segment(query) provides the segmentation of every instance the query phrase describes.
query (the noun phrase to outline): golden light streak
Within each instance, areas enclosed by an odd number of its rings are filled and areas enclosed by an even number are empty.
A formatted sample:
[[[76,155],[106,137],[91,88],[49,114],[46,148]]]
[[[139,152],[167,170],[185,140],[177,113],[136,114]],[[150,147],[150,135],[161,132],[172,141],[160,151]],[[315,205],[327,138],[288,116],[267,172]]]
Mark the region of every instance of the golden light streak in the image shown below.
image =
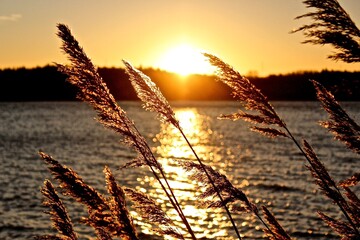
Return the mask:
[[[188,173],[173,160],[186,161],[195,161],[194,156],[187,144],[180,134],[179,131],[169,124],[163,123],[160,131],[156,137],[160,143],[155,151],[158,157],[168,178],[169,183],[178,199],[187,218],[198,238],[212,239],[226,236],[226,230],[228,222],[221,209],[207,209],[196,206],[197,199],[197,195],[202,192],[201,186],[196,181],[189,179]],[[208,118],[198,112],[196,108],[180,108],[175,110],[175,114],[185,134],[189,139],[200,157],[208,160],[218,158],[217,153],[211,153],[214,149],[211,148],[210,140],[212,132],[208,128]],[[148,193],[155,200],[163,207],[167,208],[167,213],[170,218],[176,221],[176,225],[182,226],[175,210],[171,208],[166,197],[163,193],[158,182],[152,178],[146,177],[138,180],[141,184],[149,184],[151,187]],[[143,230],[149,227],[142,224]]]

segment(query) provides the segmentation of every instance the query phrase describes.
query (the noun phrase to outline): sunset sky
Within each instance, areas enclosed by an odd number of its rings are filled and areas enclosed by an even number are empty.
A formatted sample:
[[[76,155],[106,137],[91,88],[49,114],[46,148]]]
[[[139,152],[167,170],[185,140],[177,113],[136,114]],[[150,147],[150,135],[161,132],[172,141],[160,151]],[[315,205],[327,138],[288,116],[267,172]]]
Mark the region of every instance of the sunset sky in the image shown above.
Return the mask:
[[[56,23],[66,23],[94,63],[99,66],[122,67],[121,59],[125,59],[138,67],[157,67],[186,74],[196,71],[206,72],[207,68],[198,52],[204,51],[215,54],[233,66],[242,73],[256,72],[260,75],[264,75],[305,70],[360,70],[360,64],[350,64],[332,61],[326,58],[334,49],[327,46],[300,44],[304,39],[303,33],[289,34],[290,31],[309,21],[307,20],[294,20],[295,17],[308,12],[301,0],[182,0],[177,1],[161,0],[133,0],[129,1],[119,0],[64,0],[60,1],[48,0],[0,0],[0,68],[27,67],[43,66],[55,62],[65,63],[66,59],[59,49],[60,41],[56,35]],[[339,1],[358,26],[360,25],[360,1],[350,0]]]

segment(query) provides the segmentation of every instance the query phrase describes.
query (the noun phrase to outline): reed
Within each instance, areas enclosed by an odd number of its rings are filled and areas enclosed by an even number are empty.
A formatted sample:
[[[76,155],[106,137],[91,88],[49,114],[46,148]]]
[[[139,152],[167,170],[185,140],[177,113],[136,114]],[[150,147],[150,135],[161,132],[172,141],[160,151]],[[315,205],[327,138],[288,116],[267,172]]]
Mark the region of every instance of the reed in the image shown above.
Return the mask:
[[[232,88],[234,97],[238,99],[242,107],[253,112],[246,112],[242,110],[235,114],[219,116],[221,119],[240,120],[248,121],[252,123],[250,129],[270,137],[287,137],[293,142],[308,163],[307,167],[311,173],[316,183],[325,196],[337,205],[345,217],[346,221],[336,220],[327,216],[323,213],[319,213],[320,217],[341,236],[347,239],[356,239],[360,238],[359,227],[359,212],[358,199],[348,198],[344,197],[339,188],[328,172],[324,165],[319,159],[310,144],[304,139],[302,146],[290,131],[286,124],[279,116],[263,94],[246,78],[236,71],[230,66],[214,55],[204,53],[205,56],[213,66],[217,68],[218,79]],[[316,90],[318,98],[321,103],[330,116],[330,121],[321,124],[335,133],[335,138],[345,142],[348,147],[356,152],[359,141],[359,127],[346,113],[335,100],[331,93],[314,80],[313,82]],[[358,174],[355,174],[351,179],[357,179]],[[354,198],[356,195],[351,193]],[[346,191],[351,191],[347,188]]]
[[[166,176],[164,169],[155,157],[145,139],[139,132],[134,123],[117,103],[94,66],[66,25],[58,24],[58,35],[62,41],[62,48],[72,64],[68,66],[58,64],[59,71],[68,75],[68,81],[77,87],[79,98],[92,106],[97,113],[98,121],[103,125],[119,134],[123,142],[138,154],[135,159],[125,164],[122,168],[139,167],[148,167],[183,224],[181,230],[159,205],[155,200],[143,193],[118,184],[109,167],[104,167],[104,171],[107,194],[103,194],[89,185],[72,169],[63,165],[44,152],[39,153],[57,182],[62,194],[84,205],[87,210],[87,214],[80,223],[90,226],[98,239],[140,239],[140,234],[129,209],[135,210],[143,219],[153,227],[154,234],[179,239],[198,239],[195,234]],[[239,101],[241,109],[236,113],[218,116],[223,120],[243,120],[251,123],[250,129],[272,138],[283,137],[291,141],[304,157],[306,166],[313,178],[315,183],[329,202],[337,206],[343,217],[340,219],[332,217],[328,213],[318,212],[318,216],[333,229],[341,239],[360,239],[360,199],[351,188],[360,182],[360,172],[355,172],[346,179],[335,181],[308,141],[296,139],[284,120],[280,117],[265,95],[249,80],[215,55],[204,53],[209,62],[217,69],[216,73],[219,80],[231,88],[233,96]],[[238,228],[240,224],[235,222],[233,215],[246,213],[254,215],[263,226],[263,232],[268,239],[281,240],[293,239],[266,206],[257,206],[242,190],[231,183],[227,177],[204,163],[185,134],[170,105],[157,86],[150,78],[127,62],[123,61],[131,82],[145,109],[157,113],[158,119],[164,123],[173,125],[180,133],[193,153],[196,161],[175,160],[177,164],[188,172],[191,179],[199,183],[203,189],[193,201],[202,207],[224,209],[238,239],[241,239],[247,235]],[[333,134],[335,139],[344,143],[346,147],[357,154],[360,154],[360,127],[343,109],[331,93],[316,81],[312,81],[319,101],[322,107],[329,115],[329,120],[319,123]],[[321,22],[302,27],[296,31],[310,31],[304,35],[317,38],[308,42],[325,44],[326,37],[323,28],[345,28],[348,39],[358,36],[358,30],[346,13],[336,0],[318,1],[303,1],[310,7],[317,7],[318,12],[307,14],[299,17],[309,17]],[[67,212],[66,207],[51,181],[46,180],[41,190],[44,200],[43,204],[50,209],[49,214],[54,227],[58,234],[38,236],[37,239],[60,239],[73,240],[81,238],[74,230],[73,223]],[[350,62],[359,61],[357,48],[349,49],[342,45],[336,48],[346,52],[332,56],[332,58]],[[356,50],[353,55],[349,55],[348,51]],[[335,17],[329,13],[341,13]],[[335,24],[334,19],[340,20]]]
[[[183,213],[174,193],[168,182],[161,165],[156,159],[145,139],[140,133],[133,122],[128,117],[126,113],[116,102],[114,98],[110,93],[106,85],[98,73],[95,67],[80,46],[78,42],[71,33],[70,29],[66,25],[58,24],[58,35],[63,41],[62,49],[67,55],[72,64],[68,66],[58,64],[59,71],[68,75],[68,81],[78,88],[78,97],[87,102],[98,112],[98,119],[104,126],[114,130],[122,136],[123,142],[131,147],[138,153],[138,157],[133,161],[128,163],[127,166],[148,166],[155,177],[161,186],[164,192],[186,227],[193,240],[196,238],[186,218]],[[161,180],[161,176],[165,180],[165,185]]]
[[[177,129],[178,129],[190,148],[197,160],[202,170],[205,174],[208,180],[208,182],[212,187],[219,198],[222,206],[224,207],[235,232],[238,238],[241,239],[241,237],[236,225],[230,212],[222,196],[218,187],[215,183],[215,181],[210,175],[207,169],[196,153],[193,147],[190,143],[188,139],[183,132],[178,120],[176,118],[173,110],[170,105],[154,82],[151,81],[150,77],[147,76],[140,71],[136,69],[128,62],[124,61],[125,67],[126,65],[126,70],[130,77],[130,80],[136,92],[138,97],[142,100],[144,108],[150,111],[158,113],[158,118],[163,121],[171,124]]]
[[[73,240],[77,240],[78,238],[73,228],[73,225],[69,217],[66,209],[63,203],[59,197],[57,192],[52,184],[49,180],[45,180],[44,185],[41,190],[41,192],[45,198],[43,204],[51,209],[48,213],[51,217],[51,220],[54,228],[60,233],[62,237],[67,238]],[[53,236],[47,235],[42,236],[37,239],[43,239],[50,238]]]
[[[337,0],[324,0],[320,1],[314,0],[305,0],[303,2],[307,8],[312,8],[314,11],[297,17],[296,19],[305,18],[310,18],[312,22],[297,29],[291,32],[303,32],[303,33],[307,39],[302,43],[307,43],[321,45],[329,44],[339,51],[329,56],[330,59],[343,61],[348,63],[359,62],[360,60],[360,31],[349,15],[341,6]]]
[[[138,239],[136,230],[131,217],[127,209],[123,191],[121,187],[117,185],[115,180],[109,168],[105,167],[106,182],[109,194],[113,197],[106,198],[100,194],[97,190],[87,184],[76,172],[60,163],[44,152],[40,152],[39,154],[48,166],[48,168],[58,182],[63,194],[69,196],[86,207],[88,211],[88,217],[81,220],[86,224],[94,228],[96,235],[99,239],[112,239],[112,236],[117,236],[123,239]],[[46,200],[44,202],[46,206],[50,206],[54,211],[50,212],[54,224],[60,234],[57,236],[48,236],[48,235],[37,237],[40,239],[78,239],[73,230],[70,218],[68,217],[65,206],[60,201],[58,195],[55,191],[50,182],[46,180],[45,184],[46,188],[43,188],[42,192]]]

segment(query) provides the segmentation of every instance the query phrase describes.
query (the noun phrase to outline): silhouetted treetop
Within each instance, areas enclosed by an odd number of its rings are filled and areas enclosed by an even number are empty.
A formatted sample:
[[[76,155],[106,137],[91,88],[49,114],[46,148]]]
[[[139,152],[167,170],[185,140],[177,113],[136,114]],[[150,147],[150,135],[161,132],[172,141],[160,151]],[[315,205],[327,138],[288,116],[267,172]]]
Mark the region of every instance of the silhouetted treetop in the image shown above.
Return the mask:
[[[320,72],[299,72],[287,74],[271,75],[264,77],[249,77],[252,83],[262,90],[262,92],[268,96],[270,100],[315,100],[315,93],[309,80],[312,79],[319,82],[333,92],[339,100],[351,100],[356,101],[360,100],[360,72],[345,72],[324,70]],[[66,82],[66,76],[57,71],[56,66],[47,66],[30,69],[23,68],[13,69],[6,69],[0,70],[0,101],[53,101],[76,100],[76,95],[72,86]],[[176,74],[152,68],[141,69],[147,75],[155,82],[169,101],[180,100],[233,100],[228,87],[222,83],[214,80],[215,76],[201,75],[190,75],[186,77],[181,77]],[[124,69],[120,68],[99,68],[98,71],[103,78],[112,93],[117,100],[138,100]]]

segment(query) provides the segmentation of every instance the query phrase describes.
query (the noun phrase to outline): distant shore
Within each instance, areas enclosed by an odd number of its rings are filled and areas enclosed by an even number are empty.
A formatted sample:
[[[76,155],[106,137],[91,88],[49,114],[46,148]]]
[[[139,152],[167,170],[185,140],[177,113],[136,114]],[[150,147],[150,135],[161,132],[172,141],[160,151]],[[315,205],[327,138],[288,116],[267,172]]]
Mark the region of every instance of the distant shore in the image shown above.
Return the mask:
[[[272,101],[276,100],[281,101],[304,101],[315,100],[315,93],[312,86],[309,81],[311,79],[317,80],[333,93],[338,100],[343,101],[360,101],[360,72],[348,72],[324,70],[320,72],[312,72],[308,71],[285,74],[271,75],[264,77],[249,76],[248,78]],[[66,82],[66,76],[58,72],[55,66],[44,66],[46,67],[7,69],[0,70],[0,101],[69,101],[76,100],[76,93],[72,86]],[[203,75],[190,75],[185,77],[157,69],[150,68],[140,69],[155,82],[169,101],[176,100],[194,100],[198,101],[207,100],[232,100],[231,92],[228,87],[217,81],[215,76]],[[107,84],[111,92],[117,100],[138,100],[138,99],[123,68],[99,68],[99,72]]]

